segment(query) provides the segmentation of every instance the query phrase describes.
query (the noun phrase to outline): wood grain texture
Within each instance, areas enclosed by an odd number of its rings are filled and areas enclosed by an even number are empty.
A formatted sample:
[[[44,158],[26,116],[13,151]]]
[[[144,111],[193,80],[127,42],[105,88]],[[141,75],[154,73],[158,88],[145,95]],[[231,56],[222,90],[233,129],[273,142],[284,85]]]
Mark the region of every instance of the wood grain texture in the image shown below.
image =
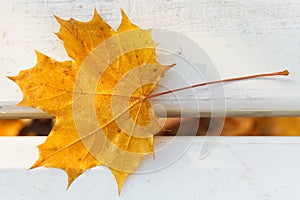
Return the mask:
[[[247,115],[258,116],[270,116],[281,115],[296,116],[300,115],[300,67],[300,2],[296,0],[268,0],[258,1],[254,0],[200,1],[161,1],[157,0],[147,1],[127,1],[69,0],[56,1],[18,0],[1,0],[0,5],[0,101],[13,105],[22,99],[22,94],[14,83],[8,80],[5,76],[16,74],[19,70],[28,68],[34,65],[35,61],[34,48],[58,60],[68,59],[60,41],[53,34],[59,28],[53,17],[53,13],[63,18],[73,17],[80,20],[85,21],[91,18],[95,6],[106,21],[116,28],[120,22],[120,6],[124,9],[130,17],[132,21],[144,28],[168,29],[180,33],[196,42],[207,54],[213,63],[214,69],[218,73],[215,77],[226,78],[289,69],[292,74],[288,77],[266,78],[225,84],[223,88],[219,86],[225,95],[218,95],[216,87],[197,89],[190,91],[180,92],[175,95],[164,96],[153,100],[153,104],[159,104],[166,109],[169,116],[177,116],[181,113],[187,116],[197,116],[201,112],[202,116],[208,116],[211,112],[223,114],[224,108],[229,116],[243,116]],[[175,60],[177,64],[173,71],[166,74],[162,81],[163,87],[158,88],[157,91],[162,91],[166,88],[175,88],[205,81],[202,76],[197,73],[199,69],[198,60],[191,59],[192,66]],[[188,57],[192,54],[188,46],[182,45],[175,40],[171,50],[175,54],[184,57]],[[163,43],[158,36],[155,40],[159,43]],[[163,115],[161,109],[157,108],[157,113]],[[180,100],[181,109],[176,99],[178,96]],[[28,110],[29,114],[37,112]],[[210,108],[213,103],[214,109]]]
[[[151,157],[146,158],[138,170],[144,170],[147,166],[162,165],[166,159],[174,156],[176,162],[149,173],[132,174],[125,184],[120,197],[117,196],[117,191],[114,179],[109,170],[103,167],[97,167],[89,170],[75,181],[67,191],[66,189],[67,177],[61,170],[40,168],[32,170],[28,170],[38,155],[36,146],[43,141],[46,137],[1,137],[0,142],[0,191],[2,199],[17,199],[30,200],[41,199],[45,200],[56,199],[71,199],[75,200],[84,199],[94,200],[105,199],[125,199],[129,200],[146,199],[189,199],[193,200],[204,199],[210,200],[223,199],[233,199],[258,200],[273,199],[280,200],[300,198],[299,184],[300,178],[300,171],[299,167],[300,161],[300,137],[222,137],[209,156],[204,159],[199,159],[199,153],[203,141],[203,137],[196,137],[189,149],[185,151],[185,146],[191,142],[190,137],[181,137],[174,141],[172,137],[155,137],[156,148],[163,147],[173,141],[168,147],[168,152],[157,154],[155,160]],[[176,158],[178,151],[182,152],[181,156]]]

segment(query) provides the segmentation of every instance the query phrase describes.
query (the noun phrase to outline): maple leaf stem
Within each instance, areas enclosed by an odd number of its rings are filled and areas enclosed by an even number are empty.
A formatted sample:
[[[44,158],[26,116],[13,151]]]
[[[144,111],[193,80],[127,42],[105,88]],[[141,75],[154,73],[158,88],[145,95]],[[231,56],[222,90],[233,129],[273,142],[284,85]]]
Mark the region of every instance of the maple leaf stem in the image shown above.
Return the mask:
[[[249,79],[260,77],[278,76],[282,75],[285,76],[289,75],[289,71],[287,70],[285,70],[283,71],[271,73],[258,74],[254,75],[247,76],[235,78],[231,78],[227,79],[214,81],[197,84],[181,88],[176,89],[150,95],[146,96],[145,99],[150,99],[156,97],[161,96],[175,92],[176,92],[189,89],[203,86],[211,84],[219,83],[224,82],[236,81],[240,80]]]

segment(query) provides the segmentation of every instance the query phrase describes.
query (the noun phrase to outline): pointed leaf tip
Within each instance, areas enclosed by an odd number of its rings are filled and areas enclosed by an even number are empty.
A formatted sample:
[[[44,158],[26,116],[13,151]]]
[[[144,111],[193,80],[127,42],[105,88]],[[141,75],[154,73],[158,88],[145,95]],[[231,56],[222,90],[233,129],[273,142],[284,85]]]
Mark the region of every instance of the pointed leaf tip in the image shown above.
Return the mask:
[[[17,76],[6,76],[7,78],[15,82],[17,78]]]
[[[176,66],[176,64],[173,64],[165,66],[168,70],[169,69],[175,66]]]
[[[120,11],[121,11],[122,18],[128,18],[128,17],[123,9],[121,7]]]
[[[42,53],[37,50],[34,50],[37,57],[37,61],[40,62],[44,60],[49,58],[49,57]]]
[[[120,26],[118,27],[118,31],[120,31],[120,32],[134,29],[138,29],[139,27],[131,22],[130,20],[123,9],[119,9],[121,10],[121,15],[122,17]]]
[[[37,160],[29,169],[29,170],[34,169],[40,166],[40,163],[39,165]]]
[[[58,17],[58,16],[54,14],[55,15],[53,15],[56,20],[59,24],[62,24],[65,20],[62,19]]]
[[[131,23],[130,20],[124,10],[122,8],[120,9],[122,18],[122,22],[127,21],[130,23]]]
[[[41,55],[42,53],[35,49],[34,50],[34,51],[37,57]]]
[[[97,10],[95,6],[94,11],[94,17],[97,16],[101,17],[100,16],[100,15]]]
[[[108,25],[103,19],[95,7],[94,9],[94,13],[91,21],[95,20],[103,22]]]
[[[29,170],[31,170],[37,167],[37,166],[34,165],[30,167]]]

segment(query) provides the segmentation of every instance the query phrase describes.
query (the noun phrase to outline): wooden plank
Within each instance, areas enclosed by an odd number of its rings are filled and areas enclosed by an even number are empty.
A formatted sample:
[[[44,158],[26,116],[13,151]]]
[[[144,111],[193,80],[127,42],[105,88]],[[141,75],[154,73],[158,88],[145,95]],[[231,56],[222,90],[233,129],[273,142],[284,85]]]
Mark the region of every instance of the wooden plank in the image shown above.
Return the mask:
[[[119,7],[123,8],[134,22],[145,28],[153,27],[159,29],[168,29],[180,33],[196,42],[207,54],[213,63],[204,69],[200,66],[201,62],[197,57],[192,47],[175,39],[171,40],[173,44],[169,46],[171,51],[177,55],[188,59],[194,65],[190,65],[172,57],[168,59],[160,57],[161,62],[172,62],[177,64],[175,68],[166,74],[161,82],[164,87],[160,87],[156,92],[163,91],[165,87],[172,89],[204,81],[205,79],[226,78],[266,72],[276,71],[288,68],[292,74],[288,77],[267,78],[236,82],[218,86],[176,93],[180,97],[181,109],[174,95],[170,95],[155,99],[153,103],[161,104],[166,110],[170,116],[179,116],[182,109],[186,115],[194,116],[201,112],[204,116],[213,113],[223,113],[225,108],[229,116],[242,116],[247,115],[260,116],[285,115],[294,116],[300,114],[300,78],[299,58],[300,44],[300,2],[296,0],[270,0],[208,1],[203,0],[195,1],[165,1],[153,0],[145,2],[141,1],[130,1],[115,2],[107,0],[103,1],[68,0],[56,1],[18,0],[1,0],[0,5],[0,102],[8,102],[12,105],[22,99],[21,93],[17,86],[4,76],[16,74],[19,70],[29,68],[35,64],[34,48],[54,58],[61,60],[69,59],[66,54],[61,43],[53,33],[59,28],[53,17],[53,13],[63,18],[73,17],[80,20],[87,20],[91,18],[95,6],[107,22],[116,28],[120,21],[120,14]],[[166,37],[154,34],[154,40],[163,46]],[[26,110],[30,113],[36,113],[36,111]],[[158,114],[162,113],[158,110]]]
[[[299,111],[291,109],[289,110],[283,110],[274,105],[273,109],[268,109],[260,108],[262,109],[257,108],[252,110],[248,110],[242,107],[238,110],[227,110],[225,114],[221,111],[216,111],[213,113],[213,117],[241,117],[245,116],[250,117],[259,117],[268,116],[272,117],[285,116],[299,116]],[[54,116],[47,113],[39,109],[28,107],[22,107],[14,105],[7,105],[7,103],[2,103],[0,107],[0,119],[45,119],[54,118]],[[166,113],[162,110],[158,108],[154,108],[155,113],[159,117],[208,117],[208,118],[212,116],[211,109],[204,106],[201,110],[197,111],[192,107],[188,107],[184,110],[178,110],[173,108],[169,108]],[[183,102],[189,106],[190,102]],[[170,106],[166,101],[166,107]],[[237,100],[235,102],[239,103]]]
[[[211,154],[204,159],[199,159],[201,145],[203,141],[203,137],[196,137],[188,150],[185,149],[191,142],[191,137],[178,137],[174,140],[170,137],[155,137],[156,149],[168,146],[168,148],[156,154],[155,160],[151,157],[147,157],[139,169],[140,173],[131,175],[125,184],[120,197],[117,197],[116,185],[110,172],[105,167],[97,167],[89,170],[75,181],[70,188],[66,190],[67,177],[61,170],[40,168],[32,170],[27,170],[37,158],[38,154],[36,146],[46,139],[43,137],[0,137],[0,193],[2,199],[22,199],[26,200],[39,199],[118,199],[214,199],[256,199],[300,199],[299,185],[300,175],[300,137],[221,137]],[[162,166],[153,172],[141,173],[145,170],[155,166]],[[164,167],[169,158],[176,161]],[[170,140],[174,143],[169,144]]]
[[[5,103],[3,103],[0,107],[0,119],[27,119],[25,118],[34,119],[53,118],[54,116],[48,114],[39,109],[34,109],[30,107],[22,107],[14,105],[5,105]]]

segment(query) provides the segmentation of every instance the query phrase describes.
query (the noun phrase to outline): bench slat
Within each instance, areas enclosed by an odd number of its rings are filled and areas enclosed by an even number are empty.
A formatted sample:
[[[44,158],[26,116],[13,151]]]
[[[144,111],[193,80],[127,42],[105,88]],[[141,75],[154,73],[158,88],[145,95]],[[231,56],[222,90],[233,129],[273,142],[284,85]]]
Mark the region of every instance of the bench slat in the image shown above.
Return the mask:
[[[278,107],[279,103],[270,108],[263,108],[259,109],[258,107],[249,107],[245,108],[241,106],[239,110],[234,109],[227,105],[226,117],[241,117],[245,116],[252,117],[258,117],[269,116],[273,117],[286,116],[300,116],[299,111],[292,108],[292,106],[285,110],[284,111],[282,107]],[[14,105],[8,105],[5,103],[0,106],[0,119],[43,119],[54,118],[54,116],[44,112],[42,110],[29,107],[22,107]],[[188,106],[182,106],[182,110],[175,108],[171,108],[167,101],[164,103],[166,109],[167,107],[167,117],[208,117],[208,118],[212,116],[211,109],[207,107],[203,106],[197,110],[193,107],[189,107],[190,102],[181,102]],[[215,110],[213,116],[216,117],[224,117],[224,110]],[[155,112],[158,117],[166,117],[165,112],[159,109],[155,109]],[[241,105],[243,102],[234,101],[237,103],[234,105]]]
[[[221,137],[211,154],[203,160],[199,159],[201,145],[204,137],[196,137],[190,148],[174,163],[153,172],[144,174],[135,174],[129,177],[123,188],[121,199],[223,199],[227,199],[300,199],[300,194],[299,188],[300,174],[299,166],[300,162],[300,137]],[[116,185],[113,177],[105,167],[99,167],[89,170],[75,181],[71,187],[66,191],[67,176],[60,170],[39,168],[32,170],[27,170],[38,156],[36,145],[44,141],[46,137],[0,137],[0,194],[3,199],[22,199],[26,200],[39,199],[83,199],[117,199]],[[168,152],[157,154],[155,160],[150,157],[146,158],[141,165],[140,170],[157,163],[162,164],[169,158],[176,158],[184,150],[184,146],[191,143],[191,137],[179,137],[174,141],[172,137],[156,137],[156,150],[173,140],[172,144],[168,146]]]
[[[0,4],[0,102],[9,102],[10,106],[22,99],[21,93],[16,85],[4,76],[9,75],[15,75],[19,70],[31,67],[36,61],[33,49],[36,49],[58,60],[68,59],[62,44],[52,32],[57,32],[59,27],[53,16],[55,14],[63,18],[73,17],[84,22],[91,18],[95,6],[102,15],[115,29],[120,21],[120,6],[124,9],[133,21],[144,28],[152,27],[172,30],[180,33],[190,38],[203,48],[215,65],[221,78],[227,78],[289,69],[292,74],[288,77],[266,78],[225,84],[225,98],[227,105],[228,115],[233,116],[249,115],[256,116],[263,116],[283,115],[294,116],[300,114],[300,70],[299,66],[300,60],[300,2],[296,0],[232,1],[221,2],[216,0],[210,1],[203,0],[186,2],[181,0],[163,2],[156,0],[150,2],[132,1],[115,2],[107,0],[85,1],[86,0],[71,1],[3,0]],[[155,102],[163,105],[170,116],[179,116],[181,109],[187,115],[195,116],[200,112],[205,116],[212,112],[217,113],[223,110],[223,101],[219,99],[214,100],[216,109],[212,111],[210,99],[216,97],[204,88],[191,91],[180,92],[176,94],[181,98],[182,109],[178,105],[175,95],[170,95],[155,99]],[[180,79],[183,78],[191,84],[199,83],[205,81],[196,71],[200,68],[195,60],[196,68],[172,60],[177,64],[172,72],[167,72],[162,81],[163,85],[170,88],[175,88],[187,86],[187,82]],[[189,47],[180,44],[174,47],[173,52],[178,55],[187,56],[191,54]],[[18,117],[23,114],[23,109],[17,112],[13,107],[6,116]],[[26,109],[28,117],[38,116],[47,117],[38,111]],[[155,41],[161,44],[159,37],[154,37]],[[156,91],[164,91],[162,87]],[[163,113],[157,110],[158,115]]]

